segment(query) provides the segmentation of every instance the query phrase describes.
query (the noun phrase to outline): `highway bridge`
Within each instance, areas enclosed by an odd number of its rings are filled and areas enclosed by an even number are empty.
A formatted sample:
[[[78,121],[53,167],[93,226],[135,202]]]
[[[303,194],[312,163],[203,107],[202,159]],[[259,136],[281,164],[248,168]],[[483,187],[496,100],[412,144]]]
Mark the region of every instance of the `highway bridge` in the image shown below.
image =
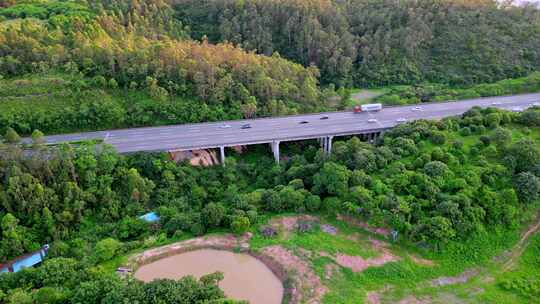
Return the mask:
[[[46,136],[45,140],[47,144],[57,144],[63,142],[77,142],[87,140],[100,140],[115,147],[119,153],[128,153],[146,151],[184,151],[204,149],[220,149],[222,162],[225,157],[225,147],[260,144],[270,144],[276,160],[279,161],[279,143],[283,142],[313,139],[320,139],[326,153],[331,153],[333,137],[353,135],[374,136],[403,122],[424,119],[440,119],[446,117],[460,115],[475,106],[484,107],[493,107],[515,111],[520,111],[534,105],[540,105],[540,93],[510,96],[482,98],[450,102],[421,104],[385,108],[378,112],[353,113],[353,111],[319,113],[278,117],[204,123],[135,128]]]

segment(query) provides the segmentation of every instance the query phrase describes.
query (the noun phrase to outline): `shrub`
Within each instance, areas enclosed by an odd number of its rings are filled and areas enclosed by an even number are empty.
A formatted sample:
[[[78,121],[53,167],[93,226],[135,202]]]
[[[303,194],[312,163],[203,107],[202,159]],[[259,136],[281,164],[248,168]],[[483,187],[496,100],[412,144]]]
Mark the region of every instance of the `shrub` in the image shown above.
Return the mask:
[[[439,161],[432,161],[427,163],[424,167],[424,172],[428,175],[433,177],[442,176],[446,173],[448,169],[447,165]]]
[[[529,203],[533,202],[539,198],[540,194],[540,178],[529,172],[523,172],[518,174],[515,180],[515,185],[516,191],[521,201],[526,202],[524,203]]]
[[[472,132],[470,128],[469,127],[465,127],[460,130],[460,134],[463,136],[468,136],[472,134]]]
[[[250,227],[250,223],[249,218],[248,218],[244,216],[236,216],[231,222],[231,229],[235,234],[240,235],[246,232]]]
[[[540,110],[538,109],[534,109],[532,110],[528,110],[522,113],[519,117],[519,123],[529,127],[536,127],[540,126]]]
[[[309,195],[306,200],[305,204],[308,211],[314,212],[319,210],[321,206],[321,200],[319,196],[317,195]]]
[[[102,262],[107,261],[113,258],[118,252],[121,247],[121,243],[113,238],[107,238],[100,241],[95,245],[94,250],[94,256],[97,262]]]
[[[8,127],[6,132],[4,136],[4,138],[7,143],[14,144],[19,143],[21,140],[20,136],[18,134],[13,128],[9,127]]]

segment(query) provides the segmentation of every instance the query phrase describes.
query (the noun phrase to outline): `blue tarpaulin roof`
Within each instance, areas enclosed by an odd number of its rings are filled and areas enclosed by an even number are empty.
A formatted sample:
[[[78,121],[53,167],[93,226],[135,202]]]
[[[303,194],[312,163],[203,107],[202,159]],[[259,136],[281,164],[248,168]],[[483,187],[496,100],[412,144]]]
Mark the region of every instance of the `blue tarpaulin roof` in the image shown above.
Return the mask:
[[[155,222],[159,221],[159,217],[155,212],[151,212],[146,214],[145,214],[139,217],[139,218],[144,220],[144,221],[152,223]]]

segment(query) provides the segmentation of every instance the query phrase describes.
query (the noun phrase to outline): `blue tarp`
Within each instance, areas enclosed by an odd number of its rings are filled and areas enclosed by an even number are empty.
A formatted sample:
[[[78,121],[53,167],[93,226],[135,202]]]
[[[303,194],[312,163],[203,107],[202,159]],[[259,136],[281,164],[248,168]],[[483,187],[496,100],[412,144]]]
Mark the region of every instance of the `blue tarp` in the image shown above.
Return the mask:
[[[139,217],[141,219],[142,219],[147,222],[153,223],[159,221],[159,217],[155,212],[151,212]]]
[[[16,261],[12,264],[13,270],[15,272],[17,272],[24,268],[32,267],[33,266],[43,261],[42,260],[41,252],[37,252],[24,258]]]
[[[10,271],[17,272],[21,270],[21,269],[31,267],[42,262],[47,253],[49,246],[45,244],[41,249],[33,253],[23,256],[17,258],[9,262],[0,268],[0,272],[12,272]]]

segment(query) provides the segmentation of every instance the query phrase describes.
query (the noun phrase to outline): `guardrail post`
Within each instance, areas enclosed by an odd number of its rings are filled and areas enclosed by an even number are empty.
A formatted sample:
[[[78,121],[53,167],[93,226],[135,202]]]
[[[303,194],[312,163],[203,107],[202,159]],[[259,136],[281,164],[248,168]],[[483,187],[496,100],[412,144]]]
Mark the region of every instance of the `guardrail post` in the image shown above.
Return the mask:
[[[224,146],[220,146],[220,160],[222,165],[225,166],[225,149],[224,151],[225,147]]]

